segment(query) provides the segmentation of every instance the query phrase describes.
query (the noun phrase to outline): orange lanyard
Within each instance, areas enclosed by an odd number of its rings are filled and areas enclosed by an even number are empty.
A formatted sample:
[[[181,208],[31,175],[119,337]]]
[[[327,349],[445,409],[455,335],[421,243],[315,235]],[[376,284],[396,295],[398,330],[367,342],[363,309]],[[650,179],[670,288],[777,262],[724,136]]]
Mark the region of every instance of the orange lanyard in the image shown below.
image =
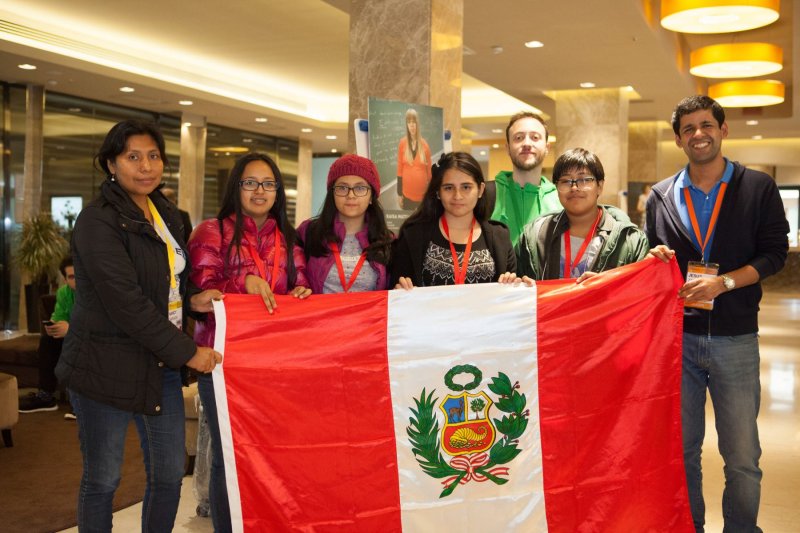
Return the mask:
[[[598,207],[598,214],[587,236],[579,249],[574,262],[571,262],[571,244],[569,227],[564,234],[565,259],[563,279],[570,279],[572,270],[577,266],[591,241],[602,217],[602,209]]]
[[[465,249],[462,261],[462,265],[459,269],[457,254],[454,245],[450,239],[449,228],[445,216],[442,215],[441,220],[443,229],[449,243],[453,261],[454,279],[455,284],[464,284],[466,277],[472,245],[473,234],[475,222],[475,218],[473,215],[468,240]]]
[[[336,243],[329,243],[329,247],[333,254],[343,292],[347,293],[354,283],[358,276],[366,258],[366,251],[362,252],[359,259],[354,268],[348,281],[345,280],[345,273],[338,246]]]
[[[282,235],[276,225],[274,239],[275,237],[275,252],[274,261],[272,269],[272,276],[269,282],[270,284],[270,289],[274,292],[279,274],[279,269],[282,258],[282,248],[281,243]],[[266,268],[264,260],[260,256],[257,249],[248,241],[247,245],[251,256],[262,279],[266,280]]]
[[[696,215],[688,186],[683,189],[684,196],[686,201],[692,227],[697,241],[700,246],[704,261],[707,261],[706,253],[705,251],[716,224],[723,199],[727,186],[727,182],[721,182],[720,186],[706,233],[705,238],[702,237],[699,224]]]

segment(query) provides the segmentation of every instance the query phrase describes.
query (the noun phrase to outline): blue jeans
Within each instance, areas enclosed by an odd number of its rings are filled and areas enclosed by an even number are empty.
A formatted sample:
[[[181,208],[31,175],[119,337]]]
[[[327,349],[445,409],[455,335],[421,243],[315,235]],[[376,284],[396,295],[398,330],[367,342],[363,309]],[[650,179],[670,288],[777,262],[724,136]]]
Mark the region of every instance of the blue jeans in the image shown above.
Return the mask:
[[[760,499],[762,472],[758,465],[761,451],[756,420],[760,406],[759,351],[757,333],[731,337],[694,335],[683,333],[682,407],[682,423],[684,458],[690,505],[696,531],[704,531],[705,509],[702,488],[701,453],[705,430],[706,387],[710,393],[718,438],[718,447],[724,461],[725,487],[723,494],[722,509],[724,520],[724,532],[761,532],[756,525]]]
[[[210,433],[211,455],[211,462],[209,492],[209,501],[213,526],[216,533],[227,533],[232,531],[231,520],[222,447],[220,437],[220,430],[212,378],[211,374],[200,374],[198,378],[198,390],[206,417]]]
[[[164,370],[161,414],[157,416],[142,415],[112,407],[70,390],[70,397],[77,419],[79,440],[83,458],[83,470],[78,503],[78,526],[80,532],[110,532],[112,528],[112,503],[115,491],[119,485],[127,430],[130,420],[135,421],[139,435],[147,477],[142,513],[142,532],[167,532],[172,530],[179,502],[185,457],[185,417],[179,370]]]

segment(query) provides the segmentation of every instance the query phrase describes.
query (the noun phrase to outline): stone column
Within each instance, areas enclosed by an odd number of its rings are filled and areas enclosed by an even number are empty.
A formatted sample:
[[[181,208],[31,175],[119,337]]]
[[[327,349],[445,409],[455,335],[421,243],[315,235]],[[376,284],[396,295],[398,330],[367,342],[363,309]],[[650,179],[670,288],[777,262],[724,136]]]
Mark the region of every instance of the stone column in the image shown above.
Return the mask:
[[[460,150],[462,50],[463,35],[463,0],[352,0],[350,8],[350,38],[349,125],[355,118],[368,118],[368,98],[373,97],[404,101],[444,108],[444,126],[453,133],[453,150]],[[348,127],[348,152],[356,152],[352,127]]]
[[[204,182],[206,147],[207,136],[206,117],[189,113],[183,113],[180,140],[180,171],[178,197],[178,206],[190,214],[193,226],[195,226],[202,220],[203,212]]]
[[[629,124],[628,133],[629,142],[628,165],[628,180],[634,182],[655,183],[665,176],[659,176],[658,171],[660,160],[659,142],[661,138],[662,131],[666,129],[666,123],[657,121],[648,121],[646,122],[633,122]]]
[[[312,141],[305,139],[300,139],[298,145],[297,189],[295,215],[296,225],[299,224],[312,216]]]
[[[628,171],[628,125],[629,101],[625,90],[621,88],[614,89],[600,89],[555,91],[553,95],[556,103],[555,125],[554,132],[557,136],[556,158],[569,149],[582,147],[596,154],[603,165],[605,172],[605,181],[603,193],[600,202],[620,206],[619,191],[627,191]]]
[[[43,147],[44,136],[43,131],[43,120],[45,92],[43,86],[37,85],[28,85],[26,93],[24,160],[23,180],[22,187],[17,188],[17,205],[23,208],[17,210],[16,220],[20,223],[32,216],[39,213],[41,206],[42,193]],[[19,196],[20,192],[22,195],[21,202]]]

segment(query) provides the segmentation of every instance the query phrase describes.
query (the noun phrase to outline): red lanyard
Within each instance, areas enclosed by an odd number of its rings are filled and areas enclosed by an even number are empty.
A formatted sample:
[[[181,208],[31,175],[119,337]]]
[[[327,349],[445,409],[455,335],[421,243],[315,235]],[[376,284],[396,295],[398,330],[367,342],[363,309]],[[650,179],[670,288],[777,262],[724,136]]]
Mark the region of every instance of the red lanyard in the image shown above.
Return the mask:
[[[282,252],[283,252],[281,243],[282,239],[282,234],[276,226],[274,233],[275,247],[274,263],[272,269],[272,276],[270,280],[270,289],[274,292],[279,274],[280,264],[282,260]],[[248,241],[247,245],[251,256],[262,279],[266,280],[266,268],[264,260],[260,256],[257,249]]]
[[[462,265],[459,269],[457,254],[454,245],[450,239],[449,228],[445,216],[442,215],[441,220],[442,226],[449,243],[453,261],[454,279],[455,284],[464,284],[466,278],[469,261],[472,245],[473,234],[475,222],[474,215],[472,219],[470,230],[462,261]]]
[[[329,247],[333,254],[335,261],[340,281],[342,287],[344,292],[347,293],[354,283],[358,276],[366,258],[366,251],[362,252],[359,259],[354,268],[348,281],[345,280],[345,274],[343,265],[337,243],[329,243]]]
[[[571,262],[571,253],[570,232],[568,228],[564,235],[565,259],[563,279],[570,279],[572,270],[577,266],[591,241],[602,217],[602,209],[598,207],[598,214],[587,236],[579,249],[574,262]]]
[[[688,186],[683,188],[684,196],[686,201],[693,230],[698,243],[700,246],[704,261],[707,261],[705,251],[716,224],[724,195],[727,187],[727,182],[721,182],[720,186],[705,237],[702,239],[699,225],[694,208]]]

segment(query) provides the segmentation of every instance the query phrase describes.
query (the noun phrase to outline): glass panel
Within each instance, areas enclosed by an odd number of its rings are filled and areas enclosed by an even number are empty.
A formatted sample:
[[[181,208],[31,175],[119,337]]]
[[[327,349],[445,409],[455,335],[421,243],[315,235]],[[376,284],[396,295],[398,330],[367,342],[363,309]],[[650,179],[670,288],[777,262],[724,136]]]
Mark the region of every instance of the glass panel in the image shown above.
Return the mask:
[[[245,131],[214,125],[208,125],[204,189],[203,218],[213,218],[218,213],[229,174],[237,158],[249,152],[259,152],[269,156],[275,160],[282,174],[287,195],[287,212],[290,223],[296,224],[295,218],[298,148],[297,142]]]

